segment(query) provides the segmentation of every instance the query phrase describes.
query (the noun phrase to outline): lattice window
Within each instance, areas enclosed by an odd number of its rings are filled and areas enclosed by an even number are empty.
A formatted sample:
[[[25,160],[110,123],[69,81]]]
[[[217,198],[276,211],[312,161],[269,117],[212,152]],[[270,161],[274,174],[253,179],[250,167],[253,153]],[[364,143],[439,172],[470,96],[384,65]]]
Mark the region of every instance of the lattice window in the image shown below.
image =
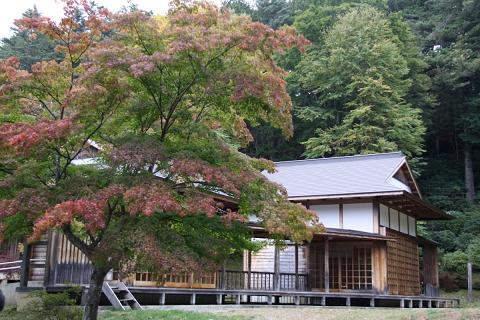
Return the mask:
[[[332,288],[347,290],[368,290],[372,288],[372,275],[371,252],[371,246],[360,247],[355,245],[350,247],[343,246],[339,247],[334,247],[331,253],[331,260],[337,260],[336,266],[338,269],[337,275],[339,280],[333,283]]]
[[[362,243],[341,242],[335,243],[330,242],[329,255],[329,285],[330,289],[339,291],[344,290],[372,290],[372,261],[371,242]],[[312,288],[320,289],[324,289],[324,243],[316,243],[311,245],[310,256],[310,267],[309,274]]]

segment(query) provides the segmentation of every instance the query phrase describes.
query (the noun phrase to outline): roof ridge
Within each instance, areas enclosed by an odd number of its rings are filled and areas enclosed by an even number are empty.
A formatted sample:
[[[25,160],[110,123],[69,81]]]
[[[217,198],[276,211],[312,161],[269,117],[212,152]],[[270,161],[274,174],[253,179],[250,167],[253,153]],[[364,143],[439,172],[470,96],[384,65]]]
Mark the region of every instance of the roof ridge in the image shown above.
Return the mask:
[[[325,158],[302,159],[292,160],[280,161],[276,161],[273,163],[278,164],[288,163],[301,162],[307,162],[325,160],[344,159],[348,159],[366,157],[371,157],[389,155],[399,154],[403,156],[404,156],[403,152],[401,151],[394,151],[396,152],[375,153],[367,154],[363,154],[347,156],[323,157]]]

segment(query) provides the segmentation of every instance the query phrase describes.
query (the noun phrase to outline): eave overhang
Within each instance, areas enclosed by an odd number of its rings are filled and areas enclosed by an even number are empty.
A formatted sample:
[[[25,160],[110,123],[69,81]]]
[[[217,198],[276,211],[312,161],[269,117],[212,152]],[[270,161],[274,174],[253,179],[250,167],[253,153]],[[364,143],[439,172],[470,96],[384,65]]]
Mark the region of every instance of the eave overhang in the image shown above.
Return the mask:
[[[420,199],[419,197],[407,192],[402,192],[402,194],[398,196],[388,196],[380,197],[379,201],[387,205],[394,207],[400,211],[415,217],[418,220],[449,220],[454,219],[454,217],[435,207],[424,200]]]
[[[326,228],[324,232],[314,234],[312,241],[329,239],[332,240],[354,240],[361,241],[359,240],[378,241],[397,241],[393,238],[389,237],[378,234],[359,231],[354,230],[340,229],[330,228]],[[256,223],[251,222],[247,224],[253,234],[253,237],[260,238],[269,238],[269,233],[260,225]]]
[[[308,201],[321,201],[323,200],[331,202],[335,200],[371,199],[375,199],[384,204],[392,207],[400,211],[415,217],[419,220],[449,220],[454,218],[454,217],[435,207],[417,196],[406,191],[400,191],[397,190],[393,191],[376,192],[366,193],[344,194],[320,195],[296,196],[289,197],[289,201],[305,203]]]

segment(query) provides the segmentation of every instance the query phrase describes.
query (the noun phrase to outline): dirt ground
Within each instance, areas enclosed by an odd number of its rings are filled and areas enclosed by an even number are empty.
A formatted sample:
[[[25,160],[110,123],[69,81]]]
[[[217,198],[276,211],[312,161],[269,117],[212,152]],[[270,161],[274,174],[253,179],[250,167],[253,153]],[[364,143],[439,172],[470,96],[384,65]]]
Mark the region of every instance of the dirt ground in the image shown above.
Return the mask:
[[[411,320],[415,319],[428,320],[433,319],[462,320],[480,320],[480,308],[429,309],[409,309],[387,308],[357,308],[335,307],[314,307],[308,306],[304,307],[282,306],[278,307],[266,306],[244,306],[240,307],[236,306],[166,306],[164,307],[157,307],[154,309],[192,311],[215,314],[218,316],[241,316],[247,319],[258,320],[361,320],[366,319],[370,320],[374,319],[385,320]]]

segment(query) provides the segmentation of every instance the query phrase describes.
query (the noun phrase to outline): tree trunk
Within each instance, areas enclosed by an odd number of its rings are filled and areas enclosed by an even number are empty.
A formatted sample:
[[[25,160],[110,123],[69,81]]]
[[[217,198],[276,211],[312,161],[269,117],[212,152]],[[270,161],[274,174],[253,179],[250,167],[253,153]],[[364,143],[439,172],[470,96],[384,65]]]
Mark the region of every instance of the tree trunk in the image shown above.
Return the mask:
[[[464,157],[465,177],[466,199],[469,203],[473,203],[475,200],[475,196],[476,196],[475,192],[474,175],[473,168],[472,153],[471,146],[469,143],[465,143],[464,150]]]
[[[94,265],[93,268],[93,272],[91,276],[89,287],[87,294],[84,310],[83,320],[96,320],[98,313],[98,309],[102,291],[102,287],[104,279],[109,270],[109,269],[105,268],[101,268]]]

